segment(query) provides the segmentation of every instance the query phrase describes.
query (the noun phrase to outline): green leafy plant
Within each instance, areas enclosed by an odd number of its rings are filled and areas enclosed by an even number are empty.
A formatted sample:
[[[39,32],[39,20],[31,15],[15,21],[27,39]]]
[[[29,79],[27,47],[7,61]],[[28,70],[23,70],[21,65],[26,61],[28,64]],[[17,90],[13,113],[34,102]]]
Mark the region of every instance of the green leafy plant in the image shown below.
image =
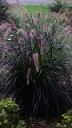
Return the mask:
[[[20,122],[19,118],[20,120],[18,113],[19,109],[20,111],[19,105],[16,104],[14,99],[13,101],[12,98],[5,98],[7,99],[2,99],[4,100],[0,101],[0,128],[24,128],[25,122],[21,120]]]
[[[59,23],[65,26],[68,25],[69,22],[68,17],[66,13],[64,13],[60,15],[59,18]]]
[[[57,123],[57,127],[60,128],[71,128],[72,126],[72,109],[69,110],[65,113],[62,115],[62,119],[61,123]]]
[[[62,1],[63,0],[55,0],[55,1],[50,7],[51,12],[52,11],[59,12],[61,10],[59,9],[66,8],[67,8],[67,3]]]
[[[70,5],[72,4],[68,5],[68,9],[71,13],[72,9],[72,5]]]

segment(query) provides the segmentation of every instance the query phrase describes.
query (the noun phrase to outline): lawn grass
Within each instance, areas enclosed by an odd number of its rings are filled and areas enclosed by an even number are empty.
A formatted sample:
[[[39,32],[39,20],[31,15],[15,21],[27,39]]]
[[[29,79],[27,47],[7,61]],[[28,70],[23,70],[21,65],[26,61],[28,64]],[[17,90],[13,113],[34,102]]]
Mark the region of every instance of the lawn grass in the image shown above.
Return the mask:
[[[35,15],[39,12],[41,12],[42,15],[45,15],[49,8],[48,9],[48,5],[13,5],[10,9],[11,15],[14,15],[14,13],[16,17],[19,16],[19,17],[23,17],[24,13],[27,12],[30,14],[34,15],[32,16],[37,16]]]
[[[27,11],[31,14],[35,16],[37,13],[37,12],[41,12],[43,15],[47,12],[48,8],[48,6],[44,5],[27,5],[23,7],[26,8]]]

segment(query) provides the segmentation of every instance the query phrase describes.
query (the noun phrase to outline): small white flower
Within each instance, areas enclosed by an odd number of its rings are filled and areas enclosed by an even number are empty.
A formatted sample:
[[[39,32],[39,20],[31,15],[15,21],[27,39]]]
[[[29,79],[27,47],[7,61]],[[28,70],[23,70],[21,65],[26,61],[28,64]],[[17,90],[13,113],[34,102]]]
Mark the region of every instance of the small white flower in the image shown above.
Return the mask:
[[[13,35],[10,35],[10,37],[13,37]]]
[[[13,39],[9,38],[6,40],[10,41]]]

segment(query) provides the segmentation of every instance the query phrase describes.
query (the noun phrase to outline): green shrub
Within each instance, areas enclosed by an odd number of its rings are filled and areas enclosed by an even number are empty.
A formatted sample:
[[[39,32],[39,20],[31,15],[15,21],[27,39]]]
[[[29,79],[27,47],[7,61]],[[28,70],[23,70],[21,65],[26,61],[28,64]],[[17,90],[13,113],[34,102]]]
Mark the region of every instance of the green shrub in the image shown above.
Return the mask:
[[[69,22],[68,17],[66,13],[64,13],[60,15],[59,18],[59,24],[64,25],[65,26],[69,24]]]
[[[71,109],[62,115],[62,119],[61,123],[58,123],[57,126],[59,128],[71,128],[72,126],[72,109]]]
[[[59,9],[66,8],[67,7],[67,3],[66,3],[61,0],[55,0],[55,3],[54,1],[53,5],[50,6],[50,10],[52,11],[59,12],[61,10]]]
[[[72,11],[72,5],[68,5],[68,10],[71,11]]]
[[[19,109],[20,111],[19,105],[16,104],[14,99],[13,101],[12,98],[5,98],[7,99],[2,99],[4,100],[0,101],[0,128],[24,128],[25,122],[23,121],[18,120],[20,119],[18,113]]]

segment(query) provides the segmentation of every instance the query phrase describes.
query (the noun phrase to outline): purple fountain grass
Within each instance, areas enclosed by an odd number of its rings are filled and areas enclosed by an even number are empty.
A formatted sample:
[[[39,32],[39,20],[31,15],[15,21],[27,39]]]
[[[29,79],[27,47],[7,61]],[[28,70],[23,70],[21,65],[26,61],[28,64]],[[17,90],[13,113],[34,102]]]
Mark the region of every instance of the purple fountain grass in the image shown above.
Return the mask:
[[[41,20],[39,21],[40,23],[37,22],[33,23],[33,17],[29,17],[28,21],[27,18],[21,28],[18,29],[7,24],[6,26],[10,27],[12,31],[12,38],[11,40],[5,39],[5,43],[4,45],[6,49],[9,49],[5,52],[5,48],[4,50],[5,55],[2,62],[3,66],[6,67],[6,71],[3,76],[4,81],[2,85],[6,88],[6,92],[4,96],[5,97],[11,97],[16,98],[16,102],[21,106],[20,114],[24,117],[32,116],[33,117],[40,118],[38,117],[43,118],[47,117],[48,118],[56,116],[63,113],[64,112],[71,107],[72,103],[72,93],[71,88],[72,88],[71,84],[68,70],[65,63],[65,60],[63,60],[64,56],[64,48],[61,44],[63,43],[63,37],[61,41],[58,36],[59,33],[55,27],[56,22],[54,22],[52,27],[50,29],[47,21],[47,24],[46,21],[42,21],[41,16],[41,14],[38,14],[37,19]],[[10,36],[8,32],[7,33],[8,37]],[[2,28],[4,29],[3,25]],[[50,31],[48,30],[51,29]]]

